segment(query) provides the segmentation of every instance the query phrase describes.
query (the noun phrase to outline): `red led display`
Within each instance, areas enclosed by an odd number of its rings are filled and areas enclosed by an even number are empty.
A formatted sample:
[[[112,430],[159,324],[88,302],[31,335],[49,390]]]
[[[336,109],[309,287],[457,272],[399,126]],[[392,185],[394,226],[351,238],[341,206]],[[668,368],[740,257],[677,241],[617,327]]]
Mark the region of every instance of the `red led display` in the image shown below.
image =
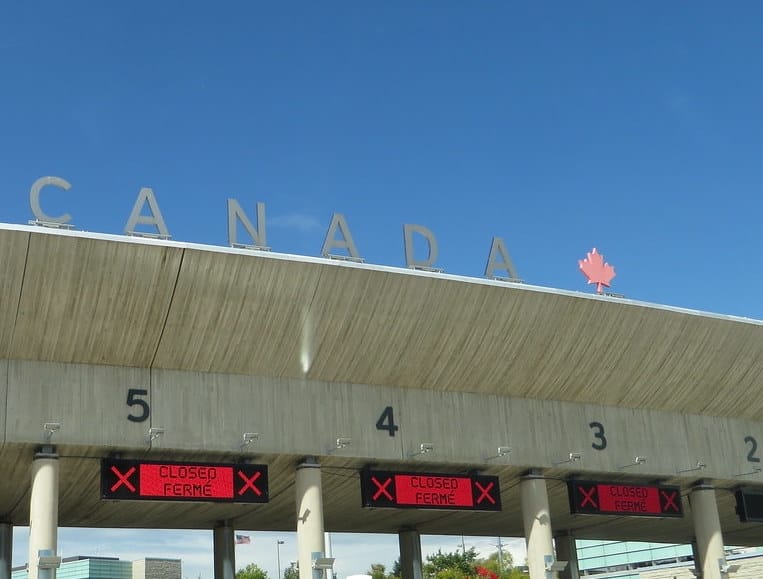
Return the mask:
[[[679,487],[647,485],[612,484],[571,481],[568,485],[571,513],[640,516],[679,517],[683,516],[681,499]]]
[[[182,463],[147,461],[134,461],[106,459],[102,461],[101,476],[102,499],[133,500],[210,501],[257,503],[268,502],[267,465],[240,464]]]
[[[496,510],[501,510],[499,485],[497,477],[487,476],[470,476],[422,473],[401,473],[365,470],[361,472],[361,487],[364,507],[386,507],[440,509]]]

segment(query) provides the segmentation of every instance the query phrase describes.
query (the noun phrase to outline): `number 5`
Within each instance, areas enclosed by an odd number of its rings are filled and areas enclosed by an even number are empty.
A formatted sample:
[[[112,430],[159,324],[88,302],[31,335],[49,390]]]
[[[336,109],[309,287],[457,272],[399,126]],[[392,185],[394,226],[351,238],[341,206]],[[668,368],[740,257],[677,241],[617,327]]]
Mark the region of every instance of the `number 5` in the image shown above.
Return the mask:
[[[129,406],[137,406],[141,409],[141,413],[137,416],[130,414],[127,415],[128,420],[134,422],[142,422],[148,419],[150,412],[150,408],[148,402],[137,397],[142,396],[148,396],[148,391],[144,389],[129,389],[128,391],[126,404]]]

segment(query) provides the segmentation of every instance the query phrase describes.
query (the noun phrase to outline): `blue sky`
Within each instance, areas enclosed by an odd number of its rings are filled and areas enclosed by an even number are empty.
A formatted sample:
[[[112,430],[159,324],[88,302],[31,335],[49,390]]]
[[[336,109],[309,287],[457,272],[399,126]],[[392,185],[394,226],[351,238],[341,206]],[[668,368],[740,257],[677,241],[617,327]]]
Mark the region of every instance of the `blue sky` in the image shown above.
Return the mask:
[[[481,276],[493,236],[503,236],[522,279],[543,286],[590,292],[576,265],[595,246],[618,271],[611,290],[634,299],[763,319],[762,205],[763,83],[760,73],[762,3],[749,1],[721,4],[704,1],[583,2],[448,1],[168,3],[5,0],[0,13],[0,222],[25,223],[32,218],[27,193],[37,177],[57,174],[73,184],[71,191],[45,190],[42,203],[48,214],[71,213],[77,229],[120,234],[140,188],[152,186],[174,240],[226,244],[226,198],[235,197],[253,218],[256,201],[267,204],[268,242],[278,252],[317,256],[333,211],[345,214],[359,250],[367,262],[403,267],[402,224],[417,223],[432,229],[440,244],[439,266],[449,273]]]

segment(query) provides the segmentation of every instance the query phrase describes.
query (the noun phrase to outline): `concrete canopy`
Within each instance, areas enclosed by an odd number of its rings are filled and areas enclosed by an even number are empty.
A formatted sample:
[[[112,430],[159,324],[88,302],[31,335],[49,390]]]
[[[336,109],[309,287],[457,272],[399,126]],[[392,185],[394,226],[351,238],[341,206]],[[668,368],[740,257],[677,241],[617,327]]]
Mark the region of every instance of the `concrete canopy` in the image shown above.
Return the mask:
[[[0,360],[87,365],[363,385],[586,404],[756,421],[763,421],[763,397],[758,395],[763,368],[763,323],[600,296],[394,268],[181,243],[8,225],[0,227]],[[229,520],[242,529],[294,529],[293,468],[302,455],[287,452],[256,457],[271,466],[271,503],[261,506],[148,503],[135,505],[99,501],[97,460],[114,450],[113,446],[59,445],[62,461],[60,522],[65,526],[209,528],[218,520]],[[357,474],[370,457],[322,457],[327,531],[394,532],[412,524],[425,533],[522,535],[516,480],[528,465],[485,465],[481,459],[461,464],[462,471],[478,468],[502,478],[504,512],[496,513],[361,510]],[[690,519],[652,522],[618,517],[570,516],[564,482],[549,482],[555,530],[576,530],[581,537],[686,540],[692,535]],[[28,520],[28,466],[36,440],[17,440],[7,429],[1,457],[8,473],[0,485],[0,513],[18,525]],[[740,544],[763,540],[762,525],[741,525],[733,514],[733,495],[723,492],[719,498],[727,541]],[[235,460],[237,455],[199,450],[162,449],[150,458],[166,460]],[[454,470],[453,461],[430,461],[422,465],[385,460],[385,469]],[[546,469],[550,479],[569,477],[570,470]],[[728,479],[718,485],[730,489],[740,481]],[[691,478],[668,480],[688,488]],[[6,407],[6,426],[17,409]],[[607,472],[609,481],[624,475]]]

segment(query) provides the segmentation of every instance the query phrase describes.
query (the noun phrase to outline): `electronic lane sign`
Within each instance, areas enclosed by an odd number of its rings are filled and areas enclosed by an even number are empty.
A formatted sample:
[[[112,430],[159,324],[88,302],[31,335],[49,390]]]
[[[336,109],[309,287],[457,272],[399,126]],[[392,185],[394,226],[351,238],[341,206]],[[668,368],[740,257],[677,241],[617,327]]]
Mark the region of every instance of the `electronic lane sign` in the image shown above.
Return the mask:
[[[440,474],[362,470],[361,475],[361,485],[362,503],[364,507],[408,508],[431,509],[497,511],[501,510],[500,490],[498,477],[477,475],[472,476]]]
[[[571,513],[632,516],[683,517],[680,487],[649,485],[615,484],[575,481],[568,481],[568,489]]]
[[[763,492],[753,492],[740,489],[735,493],[737,505],[736,512],[739,517],[741,522],[763,522]]]
[[[267,465],[249,464],[222,464],[218,463],[170,462],[104,459],[101,464],[101,498],[115,500],[148,500],[249,503],[265,503],[269,501]]]

